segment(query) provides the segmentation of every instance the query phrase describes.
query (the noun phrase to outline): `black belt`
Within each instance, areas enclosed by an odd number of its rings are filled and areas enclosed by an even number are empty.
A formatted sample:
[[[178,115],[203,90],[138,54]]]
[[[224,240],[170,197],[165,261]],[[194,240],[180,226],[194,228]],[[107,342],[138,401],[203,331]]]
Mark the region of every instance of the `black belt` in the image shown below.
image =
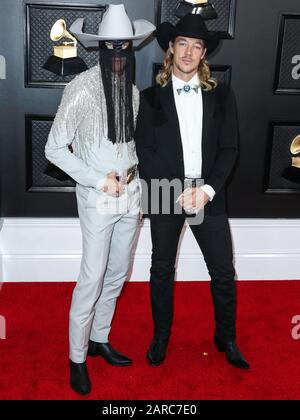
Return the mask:
[[[184,184],[185,188],[195,188],[199,186],[203,185],[203,179],[201,178],[189,178],[185,177],[184,180]]]

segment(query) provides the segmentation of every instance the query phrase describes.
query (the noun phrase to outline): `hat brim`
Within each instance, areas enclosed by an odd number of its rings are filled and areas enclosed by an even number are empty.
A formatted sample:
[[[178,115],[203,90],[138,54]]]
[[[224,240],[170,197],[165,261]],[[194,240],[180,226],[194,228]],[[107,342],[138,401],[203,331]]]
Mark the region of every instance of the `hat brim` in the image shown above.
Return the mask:
[[[157,32],[157,40],[161,48],[165,51],[167,51],[169,47],[169,42],[174,40],[177,36],[183,36],[191,38],[203,39],[205,41],[205,45],[207,50],[207,55],[211,55],[213,51],[215,51],[219,44],[220,40],[218,36],[217,32],[208,32],[210,33],[205,35],[198,33],[194,32],[188,29],[186,30],[177,30],[175,26],[168,22],[164,22],[158,27]]]
[[[155,26],[150,22],[146,20],[142,19],[137,20],[133,22],[134,34],[133,36],[121,37],[105,37],[94,34],[83,33],[84,18],[79,18],[70,26],[70,31],[76,38],[85,48],[89,48],[98,47],[100,41],[112,41],[116,40],[121,41],[133,41],[133,46],[136,47],[142,43],[146,39],[156,30]]]

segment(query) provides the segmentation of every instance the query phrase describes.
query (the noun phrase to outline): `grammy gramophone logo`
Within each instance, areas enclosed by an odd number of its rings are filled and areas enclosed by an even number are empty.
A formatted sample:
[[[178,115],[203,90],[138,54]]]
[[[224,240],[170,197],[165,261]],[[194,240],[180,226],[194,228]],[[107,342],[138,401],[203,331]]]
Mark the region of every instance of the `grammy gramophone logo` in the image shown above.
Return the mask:
[[[290,148],[290,151],[292,155],[291,160],[291,166],[285,169],[282,174],[283,177],[288,180],[300,184],[300,135],[297,135],[292,141]]]
[[[65,41],[60,45],[55,45],[53,48],[53,55],[49,57],[47,61],[43,67],[48,70],[61,76],[65,76],[79,73],[88,69],[84,62],[78,55],[77,39],[69,32],[67,31],[67,27],[66,23],[64,19],[60,19],[55,22],[51,29],[50,36],[51,40],[55,42],[59,42],[63,39],[67,39],[70,41]]]
[[[198,14],[202,16],[202,18],[206,20],[213,19],[217,18],[218,16],[216,11],[213,5],[207,0],[184,0],[186,1],[181,1],[178,5],[176,10],[175,11],[175,15],[179,18],[181,18],[190,13],[194,14]]]

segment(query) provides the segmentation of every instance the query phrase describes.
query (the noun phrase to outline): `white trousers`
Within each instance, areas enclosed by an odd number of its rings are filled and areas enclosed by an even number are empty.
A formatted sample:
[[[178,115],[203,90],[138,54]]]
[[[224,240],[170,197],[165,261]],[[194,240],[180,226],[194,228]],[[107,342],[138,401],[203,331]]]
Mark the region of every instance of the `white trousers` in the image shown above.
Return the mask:
[[[70,312],[69,336],[70,350],[70,359],[76,363],[83,363],[86,359],[89,339],[102,343],[107,343],[117,299],[120,294],[131,265],[131,256],[139,221],[140,186],[138,180],[133,180],[125,189],[122,200],[122,205],[112,209],[113,204],[121,200],[82,186],[78,184],[76,188],[76,192],[83,243],[83,251],[80,272],[76,287],[73,292],[72,302]],[[107,200],[111,208],[107,208]]]

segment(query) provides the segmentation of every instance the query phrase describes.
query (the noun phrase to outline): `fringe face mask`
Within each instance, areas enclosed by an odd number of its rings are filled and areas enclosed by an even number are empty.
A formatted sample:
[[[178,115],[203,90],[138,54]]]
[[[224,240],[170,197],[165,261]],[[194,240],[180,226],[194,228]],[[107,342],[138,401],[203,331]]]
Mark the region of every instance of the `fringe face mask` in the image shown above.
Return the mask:
[[[128,42],[117,41],[99,42],[100,49],[99,56],[101,75],[106,103],[106,107],[108,123],[108,140],[114,143],[127,143],[133,140],[134,133],[134,117],[132,101],[132,89],[134,78],[134,54],[132,50],[132,44]]]

